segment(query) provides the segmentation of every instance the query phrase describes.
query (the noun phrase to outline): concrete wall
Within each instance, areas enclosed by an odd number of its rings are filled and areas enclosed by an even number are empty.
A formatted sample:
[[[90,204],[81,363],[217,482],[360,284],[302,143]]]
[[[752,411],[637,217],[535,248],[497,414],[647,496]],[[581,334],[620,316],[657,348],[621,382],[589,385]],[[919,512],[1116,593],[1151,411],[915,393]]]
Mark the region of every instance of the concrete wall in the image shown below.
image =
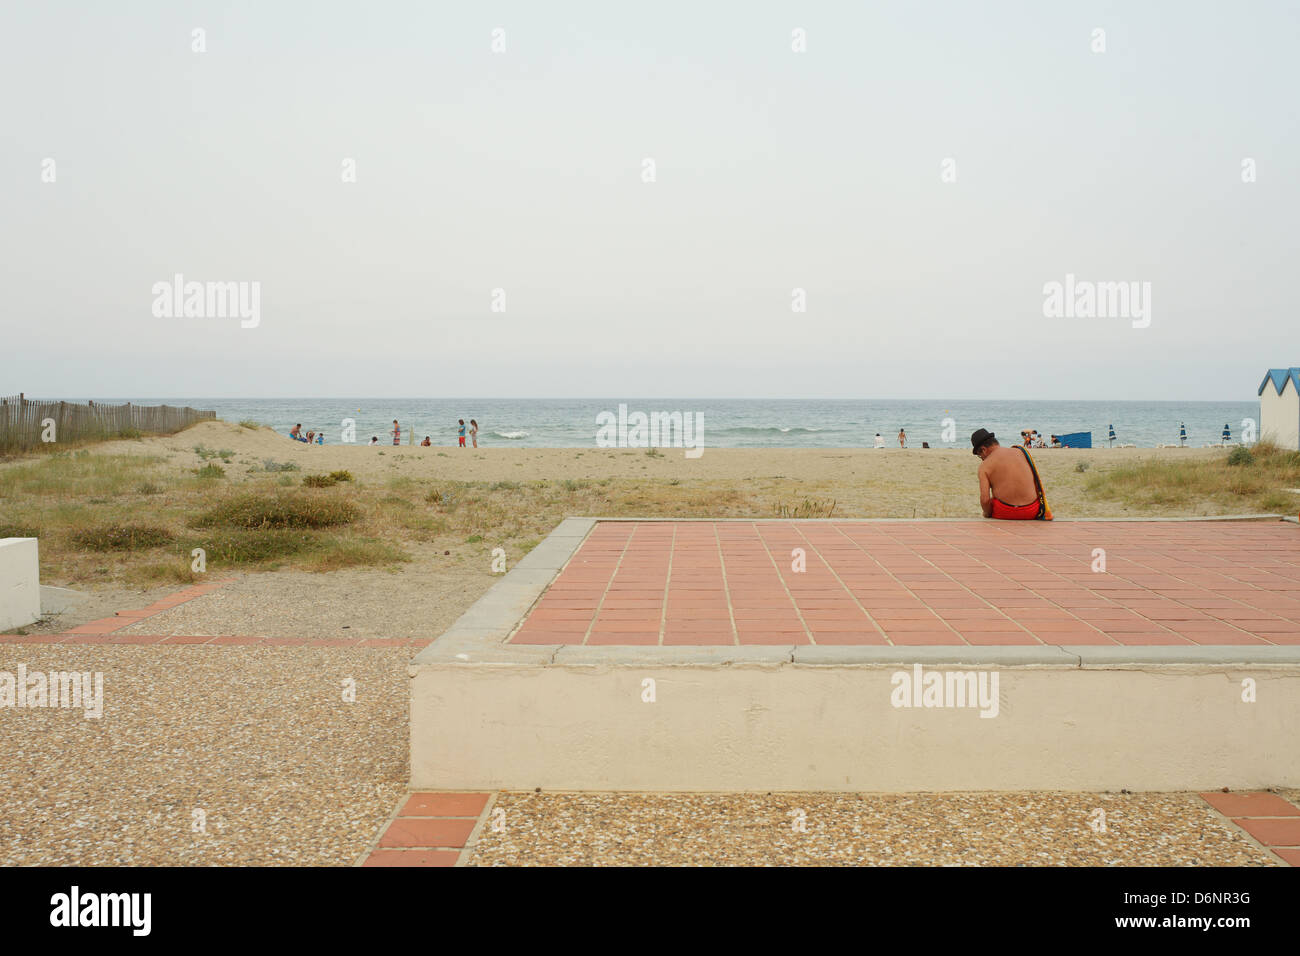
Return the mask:
[[[891,675],[910,666],[803,665],[788,662],[715,665],[573,666],[479,662],[412,665],[412,782],[415,788],[734,791],[1147,790],[1251,789],[1300,785],[1300,664],[1127,664],[1123,665],[956,667],[999,672],[999,714],[983,719],[975,709],[895,708]],[[1243,703],[1241,680],[1248,676],[1257,682],[1258,703]],[[656,680],[656,702],[642,702],[644,678]]]
[[[0,542],[0,631],[24,626],[35,622],[41,615],[39,579],[38,542],[36,538],[2,538]]]
[[[1261,404],[1260,437],[1270,437],[1281,447],[1300,451],[1300,393],[1297,393],[1294,383],[1289,377],[1280,396],[1278,395],[1271,382],[1267,382],[1260,397]]]

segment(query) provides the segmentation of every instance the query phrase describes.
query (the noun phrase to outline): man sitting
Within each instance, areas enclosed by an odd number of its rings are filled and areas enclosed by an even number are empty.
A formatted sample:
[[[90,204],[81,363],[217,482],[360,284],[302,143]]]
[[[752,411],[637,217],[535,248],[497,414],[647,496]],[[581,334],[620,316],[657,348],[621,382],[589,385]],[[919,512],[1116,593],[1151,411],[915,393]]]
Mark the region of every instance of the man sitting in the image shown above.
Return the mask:
[[[1039,477],[1030,455],[1023,447],[1002,448],[993,433],[982,428],[971,434],[973,453],[980,457],[982,462],[978,471],[981,507],[986,518],[1030,520],[1035,519],[1053,520]]]

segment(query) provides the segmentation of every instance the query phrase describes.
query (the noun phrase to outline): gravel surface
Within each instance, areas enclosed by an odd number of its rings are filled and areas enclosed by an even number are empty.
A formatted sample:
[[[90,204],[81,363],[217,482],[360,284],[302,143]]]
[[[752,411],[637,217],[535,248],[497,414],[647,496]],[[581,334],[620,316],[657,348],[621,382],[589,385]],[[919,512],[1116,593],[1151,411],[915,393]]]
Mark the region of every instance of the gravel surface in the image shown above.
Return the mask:
[[[1277,865],[1268,855],[1223,823],[1196,794],[961,793],[957,794],[598,794],[500,793],[493,810],[504,809],[504,832],[484,827],[469,865],[923,865],[1192,866]],[[1106,833],[1095,832],[1088,824],[1098,807],[1106,812]],[[806,832],[794,831],[801,811]]]
[[[430,643],[501,577],[490,574],[490,558],[460,561],[447,556],[445,565],[423,560],[397,570],[351,569],[324,574],[290,571],[242,575],[217,590],[124,628],[121,633],[180,635],[254,635],[276,637],[337,638],[427,638]]]
[[[407,649],[0,645],[0,670],[15,673],[20,662],[33,669],[103,672],[104,713],[98,721],[72,709],[0,709],[0,729],[8,770],[0,780],[0,865],[206,865],[253,864],[350,865],[365,850],[404,792],[409,778]],[[342,681],[356,680],[356,703],[343,702]],[[194,833],[195,810],[206,811],[206,833]]]

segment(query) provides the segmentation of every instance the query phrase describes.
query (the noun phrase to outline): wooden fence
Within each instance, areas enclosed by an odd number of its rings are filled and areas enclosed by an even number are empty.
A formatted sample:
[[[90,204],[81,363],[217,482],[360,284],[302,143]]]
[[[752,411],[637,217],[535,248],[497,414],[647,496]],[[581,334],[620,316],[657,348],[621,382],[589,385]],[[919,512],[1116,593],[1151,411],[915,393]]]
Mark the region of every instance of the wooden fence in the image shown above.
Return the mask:
[[[31,399],[21,395],[0,398],[0,455],[46,447],[119,437],[132,437],[138,434],[170,434],[203,420],[216,420],[216,411],[171,406],[107,405],[91,401],[87,404]]]

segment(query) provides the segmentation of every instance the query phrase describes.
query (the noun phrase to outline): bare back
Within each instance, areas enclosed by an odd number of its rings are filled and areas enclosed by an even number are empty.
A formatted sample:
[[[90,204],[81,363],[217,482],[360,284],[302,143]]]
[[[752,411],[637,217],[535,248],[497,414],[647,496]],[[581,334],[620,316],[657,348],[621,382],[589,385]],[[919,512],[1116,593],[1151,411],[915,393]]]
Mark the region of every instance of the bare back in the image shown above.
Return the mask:
[[[1006,504],[1016,506],[1026,505],[1037,501],[1038,495],[1031,469],[1023,453],[1016,448],[996,446],[981,463],[979,471],[982,503],[986,493],[997,498]]]

